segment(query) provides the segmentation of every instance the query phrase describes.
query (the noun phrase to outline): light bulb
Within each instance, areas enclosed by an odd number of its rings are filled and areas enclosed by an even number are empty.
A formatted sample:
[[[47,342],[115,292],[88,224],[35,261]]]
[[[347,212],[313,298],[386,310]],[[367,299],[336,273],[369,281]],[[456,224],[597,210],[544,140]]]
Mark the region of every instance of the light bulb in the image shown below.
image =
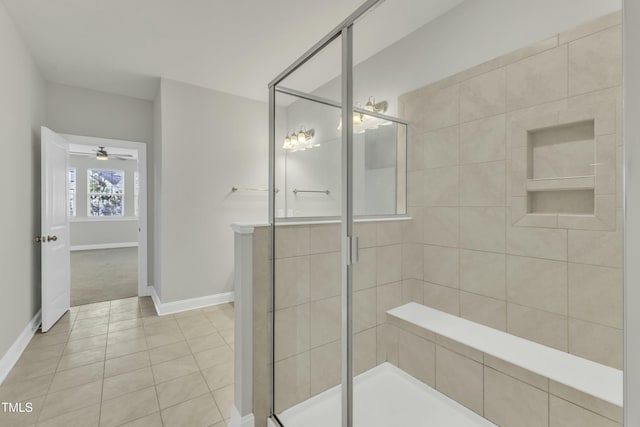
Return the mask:
[[[370,96],[364,108],[365,110],[369,111],[374,112],[375,108],[375,98],[371,96]]]
[[[306,141],[306,136],[304,131],[302,130],[301,129],[297,135],[297,139],[299,144],[304,144]]]
[[[296,147],[298,144],[298,140],[297,136],[294,131],[294,133],[291,134],[290,138],[292,147]]]

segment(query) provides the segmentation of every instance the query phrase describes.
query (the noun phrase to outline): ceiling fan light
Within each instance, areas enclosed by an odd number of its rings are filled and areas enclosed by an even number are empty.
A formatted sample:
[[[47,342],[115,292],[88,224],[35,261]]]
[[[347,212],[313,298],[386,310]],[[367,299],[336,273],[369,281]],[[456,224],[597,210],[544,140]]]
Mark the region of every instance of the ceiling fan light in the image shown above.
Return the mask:
[[[105,150],[103,146],[100,146],[98,151],[96,153],[96,159],[99,160],[108,160],[108,154],[106,150]]]

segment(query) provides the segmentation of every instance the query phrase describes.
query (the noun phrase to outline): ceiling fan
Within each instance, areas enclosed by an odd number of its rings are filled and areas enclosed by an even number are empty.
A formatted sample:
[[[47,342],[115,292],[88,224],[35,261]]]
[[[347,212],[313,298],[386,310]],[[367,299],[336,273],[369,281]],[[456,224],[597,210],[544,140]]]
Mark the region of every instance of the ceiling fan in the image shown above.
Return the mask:
[[[104,146],[100,146],[95,150],[95,154],[86,152],[74,151],[70,151],[69,154],[75,156],[91,158],[95,158],[98,160],[106,160],[114,158],[120,160],[130,160],[135,159],[134,155],[130,154],[122,153],[108,153]]]

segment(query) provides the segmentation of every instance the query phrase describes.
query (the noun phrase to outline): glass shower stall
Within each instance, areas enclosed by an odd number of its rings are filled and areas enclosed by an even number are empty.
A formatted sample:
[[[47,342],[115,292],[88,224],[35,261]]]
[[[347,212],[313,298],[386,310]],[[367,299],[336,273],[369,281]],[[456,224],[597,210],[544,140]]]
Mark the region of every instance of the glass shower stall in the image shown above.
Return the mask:
[[[377,314],[375,281],[369,272],[357,271],[360,258],[376,257],[376,224],[380,221],[406,218],[406,162],[407,122],[389,112],[389,100],[377,98],[375,93],[354,100],[354,24],[380,1],[368,1],[338,27],[269,84],[270,128],[270,219],[273,235],[273,309],[272,398],[273,420],[288,426],[304,425],[310,421],[285,412],[314,396],[326,395],[326,399],[317,409],[329,415],[331,425],[353,426],[354,376],[375,367]],[[367,268],[376,268],[372,259]],[[360,228],[367,236],[357,233]],[[399,259],[399,252],[392,255]]]
[[[268,368],[269,411],[272,427],[485,426],[553,426],[581,420],[582,425],[622,425],[623,309],[622,256],[623,212],[621,115],[621,16],[619,1],[595,2],[573,14],[576,0],[540,3],[516,2],[505,9],[497,2],[368,0],[269,84],[269,289],[268,326],[270,361]],[[553,3],[555,20],[546,19]],[[495,20],[504,21],[499,34]]]

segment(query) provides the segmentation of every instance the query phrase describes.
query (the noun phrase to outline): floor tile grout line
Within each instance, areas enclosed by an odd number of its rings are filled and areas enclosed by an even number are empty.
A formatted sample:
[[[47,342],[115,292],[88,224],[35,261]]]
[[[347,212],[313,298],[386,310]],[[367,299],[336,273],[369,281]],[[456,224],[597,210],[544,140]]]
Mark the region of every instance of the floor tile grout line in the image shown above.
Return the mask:
[[[68,342],[69,335],[66,342],[65,340],[63,351],[60,355],[51,379],[47,388],[47,391],[44,397],[41,408],[36,419],[36,425],[41,421],[42,413],[46,406],[48,400],[51,393],[51,387],[56,376],[58,372],[58,368],[67,346],[69,341]],[[71,326],[71,330],[73,330],[73,326],[77,317],[77,313],[74,317],[73,323]],[[71,310],[69,310],[69,314],[71,317]]]
[[[67,341],[65,341],[63,351],[58,358],[58,362],[54,371],[51,379],[47,388],[47,392],[44,395],[44,399],[40,411],[36,420],[36,425],[41,421],[42,413],[46,406],[49,396],[53,393],[57,393],[58,391],[51,392],[51,388],[53,384],[55,378],[59,371],[58,368],[62,359],[64,356],[64,351],[67,347],[69,342],[70,335],[73,328],[77,319],[77,314],[76,314],[72,323],[71,328],[67,337]],[[78,410],[86,408],[87,407],[78,408],[73,411]],[[67,389],[59,390],[59,392],[71,389],[71,388]],[[68,313],[71,317],[71,308]],[[87,384],[83,384],[78,386],[79,387]]]
[[[107,326],[107,341],[105,344],[104,351],[103,368],[102,381],[102,385],[100,393],[99,410],[98,424],[100,424],[102,420],[103,394],[104,396],[104,384],[106,368],[108,341],[109,333],[108,335],[109,326]],[[109,325],[111,316],[111,302],[109,302],[109,311],[107,325]]]
[[[144,390],[144,387],[143,389],[131,391],[131,392],[124,393],[118,396],[113,397],[113,398],[105,400],[102,399],[103,395],[101,396],[100,408],[100,412],[102,411],[102,407],[104,402],[108,401],[124,396]],[[140,370],[146,369],[147,367],[142,367],[144,368],[135,369],[132,371],[125,372],[117,375],[110,376],[109,378],[113,378],[119,375],[123,375]],[[146,414],[145,416],[139,417],[135,419],[126,421],[118,425],[123,425],[125,424],[147,416],[152,414]],[[136,353],[131,353],[120,356],[119,357],[124,357],[128,356],[132,354],[140,353],[142,352],[134,352]],[[155,377],[154,379],[154,383],[153,387],[156,392],[156,400],[157,398],[157,391],[155,388]],[[106,372],[106,365],[107,359],[105,353],[105,374]],[[140,315],[142,315],[141,309],[138,303],[137,307],[140,311]],[[103,376],[103,393],[104,395],[104,378]],[[146,344],[146,336],[144,336],[145,342]],[[151,368],[151,364],[148,368],[151,369]],[[151,371],[153,377],[153,371],[151,370]],[[132,318],[128,320],[133,320]],[[117,357],[113,359],[117,359]],[[143,351],[149,351],[148,350]],[[114,331],[117,332],[119,331]],[[158,407],[159,409],[159,404]]]
[[[145,341],[147,349],[147,353],[149,353],[149,368],[151,372],[154,384],[153,386],[154,388],[158,410],[158,412],[160,419],[161,425],[164,426],[164,421],[162,417],[162,410],[159,398],[157,387],[157,382],[155,373],[153,369],[153,365],[151,361],[149,345],[147,339],[147,333],[144,327],[144,320],[143,323],[143,334]],[[140,308],[140,313],[142,316],[142,311]]]
[[[192,357],[198,368],[198,371],[203,379],[209,391],[208,393],[211,397],[218,412],[224,421],[224,416],[216,400],[210,385],[205,377],[202,369],[195,356],[191,347],[187,340],[187,346]],[[213,323],[208,317],[204,316],[211,325],[211,327],[217,331],[217,329]],[[180,326],[180,322],[177,322],[180,330],[184,337],[184,332],[182,327]],[[186,341],[186,335],[185,338]]]

